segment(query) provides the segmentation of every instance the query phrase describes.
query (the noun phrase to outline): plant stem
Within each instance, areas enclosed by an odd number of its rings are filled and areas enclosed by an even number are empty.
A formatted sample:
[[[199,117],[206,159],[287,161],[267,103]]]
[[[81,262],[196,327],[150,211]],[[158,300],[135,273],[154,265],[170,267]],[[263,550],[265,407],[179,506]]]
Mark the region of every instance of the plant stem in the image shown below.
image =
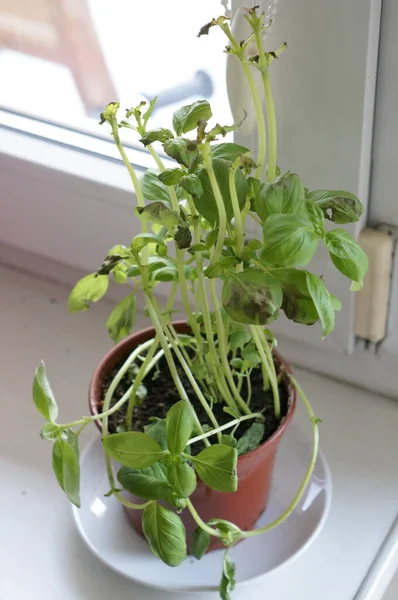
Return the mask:
[[[164,165],[158,154],[154,149],[151,143],[146,148],[148,149],[151,155],[155,161],[160,171],[163,172],[165,169]]]
[[[254,177],[259,178],[262,170],[265,164],[266,154],[266,127],[261,98],[259,93],[253,76],[249,66],[245,61],[245,57],[240,58],[242,67],[246,76],[250,89],[255,109],[258,128],[258,141],[259,145],[257,161],[257,165]]]
[[[239,418],[233,420],[217,428],[207,432],[203,434],[190,439],[187,443],[187,446],[207,438],[213,435],[228,429],[237,425],[246,420],[257,418],[264,420],[264,416],[260,413],[250,413],[252,414],[244,415]],[[189,457],[189,455],[186,456]]]
[[[211,263],[212,264],[216,264],[220,259],[224,243],[227,225],[227,218],[226,211],[222,195],[215,175],[211,158],[211,153],[210,144],[207,143],[203,145],[202,154],[203,162],[209,177],[209,179],[215,200],[218,212],[219,227],[217,240]]]
[[[126,500],[121,494],[120,492],[116,491],[115,486],[115,482],[111,464],[110,456],[105,453],[105,462],[108,479],[109,483],[114,495],[121,504],[128,508],[138,510],[142,510],[148,506],[154,501],[150,500],[141,504],[136,504]]]
[[[217,294],[216,285],[216,279],[210,279],[209,285],[211,298],[215,314],[218,333],[219,352],[225,376],[230,387],[235,401],[239,407],[241,411],[247,414],[252,413],[240,395],[236,386],[228,360],[228,354],[225,342],[225,335],[224,326]]]
[[[258,352],[260,356],[263,366],[267,364],[267,373],[269,382],[270,382],[273,393],[274,401],[274,410],[275,416],[279,421],[281,412],[280,407],[279,391],[276,373],[273,358],[266,339],[262,334],[262,330],[257,327],[259,326],[250,325],[249,327]],[[261,337],[264,337],[264,341],[262,341]]]
[[[176,355],[194,391],[202,405],[211,422],[216,429],[218,424],[216,419],[211,409],[198,384],[182,354],[178,346],[175,342],[171,333],[167,325],[165,328],[165,332]]]
[[[215,382],[223,399],[230,407],[237,411],[237,407],[226,382],[225,376],[222,369],[220,369],[220,360],[215,345],[210,315],[209,306],[204,275],[203,274],[203,260],[200,252],[195,253],[196,260],[198,283],[198,290],[202,312],[206,339],[209,346],[208,362]],[[196,228],[194,228],[194,237],[195,243],[199,243],[200,237]]]
[[[157,313],[157,310],[152,301],[152,297],[147,291],[145,295],[151,320],[159,337],[161,345],[165,353],[165,356],[170,372],[179,394],[182,399],[187,402],[191,409],[197,429],[204,434],[202,426],[198,418],[195,410],[182,384],[172,355],[169,346],[169,340],[173,347],[171,333],[168,340],[163,330],[162,322]],[[192,379],[196,382],[191,374]]]
[[[127,156],[121,142],[119,134],[118,125],[115,117],[111,122],[112,131],[114,140],[119,152],[131,178],[137,199],[138,206],[144,207],[145,204],[141,188],[138,177]]]
[[[132,390],[133,386],[128,389],[121,399],[110,408],[109,407],[113,394],[120,381],[131,365],[142,351],[147,349],[153,344],[154,340],[149,340],[134,350],[122,366],[116,375],[108,389],[104,400],[103,409],[101,413],[87,417],[65,424],[61,425],[62,428],[68,428],[80,425],[84,425],[84,426],[93,421],[102,420],[107,423],[107,418],[120,409],[125,403],[129,397]]]
[[[138,206],[145,207],[145,202],[139,180],[126,154],[120,139],[118,126],[116,118],[113,118],[110,122],[115,143],[118,149],[122,159],[127,169],[131,179],[137,199]],[[147,283],[147,269],[149,254],[148,246],[144,246],[142,253],[142,276],[145,287]],[[148,232],[148,224],[145,220],[141,220],[141,230],[144,234]]]
[[[191,514],[198,526],[199,526],[205,531],[211,535],[216,537],[220,537],[220,534],[214,529],[206,524],[201,518],[197,512],[189,498],[186,499],[187,503],[187,506]]]
[[[188,323],[196,339],[199,347],[202,341],[199,328],[193,315],[189,299],[187,282],[184,267],[184,257],[185,251],[179,248],[175,242],[177,270],[184,310],[186,314]],[[178,214],[179,210],[179,205],[178,200],[174,186],[168,186],[168,190],[170,197],[172,207]],[[161,172],[166,171],[163,163],[159,156],[151,144],[147,146],[158,167]]]
[[[136,393],[140,384],[148,372],[150,372],[150,364],[152,359],[159,344],[159,340],[157,336],[153,339],[153,343],[146,355],[145,359],[140,368],[138,372],[131,388],[131,392],[129,396],[129,402],[126,417],[126,421],[127,429],[130,430],[132,425],[132,419],[134,407],[135,403],[134,402]]]
[[[118,384],[129,367],[140,353],[150,345],[153,344],[154,340],[149,340],[149,341],[139,346],[128,358],[119,370],[108,389],[106,393],[101,417],[103,421],[102,428],[102,438],[106,437],[109,433],[108,428],[108,417],[110,413],[109,406],[115,390]],[[115,482],[112,469],[110,457],[104,450],[106,469],[110,486],[119,502],[130,508],[140,510],[146,507],[151,501],[141,504],[134,504],[124,499],[119,492],[115,491]],[[130,396],[131,390],[133,386],[131,387],[114,407],[112,407],[115,412],[117,405],[122,405]]]
[[[251,369],[248,373],[247,378],[247,399],[246,401],[248,408],[250,405],[252,394],[251,375]]]
[[[239,166],[240,158],[231,166],[229,173],[229,187],[235,223],[235,229],[236,241],[237,255],[240,256],[243,249],[244,239],[244,234],[243,227],[242,216],[239,204],[236,187],[235,176],[236,171]]]
[[[263,534],[269,531],[280,524],[291,514],[298,504],[311,478],[316,462],[319,445],[319,433],[318,422],[313,411],[312,407],[303,390],[294,377],[289,374],[289,377],[296,388],[305,407],[312,424],[313,436],[313,448],[310,463],[304,478],[290,506],[275,520],[269,524],[261,528],[255,530],[243,532],[243,537],[245,538]]]
[[[260,27],[257,25],[255,28],[255,37],[259,55],[259,60],[260,70],[262,78],[265,96],[268,121],[269,144],[268,163],[267,175],[268,181],[273,181],[276,177],[277,140],[277,133],[275,109],[271,85],[269,75],[269,69],[265,55],[264,50]]]

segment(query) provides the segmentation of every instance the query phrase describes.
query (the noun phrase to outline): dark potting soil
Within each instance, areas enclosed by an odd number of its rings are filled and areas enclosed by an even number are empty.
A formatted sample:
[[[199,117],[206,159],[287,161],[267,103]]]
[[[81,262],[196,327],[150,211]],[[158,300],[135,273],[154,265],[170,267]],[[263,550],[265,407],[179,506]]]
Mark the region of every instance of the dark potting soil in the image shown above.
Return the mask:
[[[148,393],[143,403],[139,406],[134,406],[133,417],[133,431],[143,431],[145,426],[149,424],[151,417],[165,418],[168,411],[180,398],[169,371],[164,356],[159,362],[159,370],[153,370],[143,381]],[[271,390],[264,391],[261,368],[254,368],[251,374],[252,395],[250,405],[252,412],[263,412],[265,429],[262,442],[266,441],[277,429],[280,422],[275,418],[274,411],[273,395]],[[177,370],[182,383],[202,425],[211,424],[207,415],[191,386],[182,368],[176,359]],[[121,409],[109,417],[108,426],[110,433],[116,433],[125,422],[128,402]],[[279,387],[281,406],[281,417],[285,416],[288,410],[289,388],[287,376],[283,373]],[[128,371],[120,382],[115,391],[111,401],[111,407],[120,399],[131,385],[131,376]],[[214,402],[213,407],[213,412],[220,426],[228,422],[234,417],[224,412],[222,402]],[[102,388],[102,400],[109,386],[125,360],[125,358],[116,364],[109,376],[105,378]],[[246,420],[241,423],[235,433],[235,438],[238,440],[254,421]],[[192,445],[192,453],[197,454],[205,446],[200,442]],[[247,398],[247,383],[243,382],[241,394],[243,398]],[[275,362],[278,374],[280,370],[279,361],[276,356]],[[152,376],[156,371],[156,377]],[[224,433],[230,433],[227,429]]]

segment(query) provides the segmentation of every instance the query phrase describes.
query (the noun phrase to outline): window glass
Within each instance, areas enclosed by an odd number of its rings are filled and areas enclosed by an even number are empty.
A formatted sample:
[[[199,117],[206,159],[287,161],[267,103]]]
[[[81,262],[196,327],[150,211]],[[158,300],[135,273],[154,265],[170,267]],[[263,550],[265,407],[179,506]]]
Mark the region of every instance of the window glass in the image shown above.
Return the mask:
[[[0,0],[0,108],[36,118],[35,129],[40,134],[41,121],[53,122],[76,130],[108,136],[108,131],[98,126],[99,113],[109,101],[120,100],[123,108],[132,107],[143,99],[148,100],[158,95],[158,105],[150,126],[171,126],[171,114],[177,107],[200,98],[209,99],[218,122],[227,123],[231,120],[225,86],[225,40],[222,32],[214,28],[209,36],[196,38],[200,27],[223,10],[218,0],[99,0]],[[127,133],[130,143],[135,140]]]

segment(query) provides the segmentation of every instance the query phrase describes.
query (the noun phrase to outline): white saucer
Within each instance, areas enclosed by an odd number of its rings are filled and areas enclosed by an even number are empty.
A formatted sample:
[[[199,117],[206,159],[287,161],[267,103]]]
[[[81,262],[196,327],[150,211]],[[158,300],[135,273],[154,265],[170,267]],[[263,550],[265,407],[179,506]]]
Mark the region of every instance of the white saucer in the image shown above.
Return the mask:
[[[94,554],[113,570],[143,585],[170,591],[217,591],[221,575],[222,550],[206,555],[199,561],[190,556],[178,568],[170,568],[152,555],[146,542],[131,528],[118,501],[113,497],[103,497],[109,487],[104,465],[101,443],[98,436],[84,451],[81,461],[81,509],[73,508],[73,514],[78,529],[83,539]],[[230,551],[230,556],[237,562],[236,577],[238,585],[259,578],[300,555],[320,532],[329,512],[332,490],[330,471],[324,457],[319,454],[312,479],[299,505],[283,524],[266,534],[243,541]],[[277,456],[272,488],[268,507],[258,524],[263,525],[275,519],[287,508],[295,494],[305,473],[311,453],[311,441],[291,424],[283,437]]]

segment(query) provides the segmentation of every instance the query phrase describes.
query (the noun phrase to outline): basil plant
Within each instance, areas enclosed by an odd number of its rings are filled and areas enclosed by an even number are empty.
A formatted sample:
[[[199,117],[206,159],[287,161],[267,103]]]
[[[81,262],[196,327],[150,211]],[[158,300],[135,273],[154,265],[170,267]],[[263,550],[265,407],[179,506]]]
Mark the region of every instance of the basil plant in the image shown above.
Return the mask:
[[[168,128],[150,128],[150,122],[156,99],[121,113],[118,101],[108,104],[101,116],[101,124],[108,126],[130,176],[136,199],[135,214],[142,231],[125,245],[119,244],[110,249],[99,269],[80,280],[69,295],[69,311],[84,311],[105,295],[111,278],[128,289],[125,298],[112,310],[106,325],[110,336],[116,344],[134,328],[137,293],[140,289],[156,336],[135,349],[118,370],[105,395],[101,413],[66,424],[58,423],[58,409],[42,363],[35,373],[33,395],[36,406],[46,421],[40,436],[53,443],[53,467],[60,486],[74,505],[80,506],[78,435],[92,420],[102,421],[102,439],[110,492],[125,506],[142,511],[143,531],[155,556],[174,568],[187,556],[186,534],[179,512],[189,510],[198,525],[192,541],[192,553],[198,559],[205,553],[213,535],[229,548],[244,538],[264,533],[286,518],[295,507],[310,478],[315,462],[318,443],[318,421],[299,383],[274,363],[275,338],[269,329],[282,311],[289,320],[307,326],[320,322],[323,337],[332,333],[341,302],[328,290],[322,276],[307,269],[319,246],[325,245],[334,267],[351,281],[351,290],[360,290],[367,270],[367,256],[341,225],[358,221],[364,208],[353,194],[339,190],[309,190],[296,173],[280,171],[276,161],[277,133],[270,72],[286,44],[271,53],[263,48],[264,14],[249,8],[246,17],[252,32],[247,40],[234,40],[227,17],[216,18],[202,28],[199,35],[208,34],[213,27],[221,28],[227,39],[226,51],[239,60],[253,96],[258,125],[258,153],[238,144],[223,141],[223,136],[239,127],[239,123],[226,126],[214,122],[211,106],[205,99],[177,109]],[[280,378],[282,374],[296,387],[311,419],[314,437],[313,455],[304,480],[290,507],[276,522],[253,531],[242,531],[233,523],[217,519],[204,523],[190,499],[199,481],[220,492],[234,492],[239,484],[236,473],[238,455],[256,448],[263,441],[265,416],[251,409],[250,380],[260,372],[264,390],[271,390],[275,419],[281,420]],[[164,358],[179,397],[164,419],[158,419],[142,431],[134,430],[134,410],[145,398],[145,381],[156,371],[160,359]],[[127,127],[153,157],[153,167],[140,177],[127,158],[118,132]],[[228,599],[234,586],[235,565],[226,554],[220,586],[221,599]],[[172,323],[176,293],[181,297],[190,334],[178,335]],[[126,404],[124,425],[116,432],[109,432],[109,418]],[[116,402],[112,402],[113,392],[127,372],[132,373],[128,391]],[[172,286],[165,306],[161,305],[155,290],[165,282]],[[258,239],[244,235],[247,221],[254,220],[262,231]],[[255,71],[260,71],[266,102],[265,114],[254,78]],[[220,426],[213,407],[220,402],[230,419]],[[125,499],[123,489],[144,500],[136,504]],[[243,437],[235,437],[243,421],[250,421]],[[182,382],[182,373],[195,395],[195,404]],[[115,482],[111,458],[121,465]],[[196,454],[190,451],[196,442],[202,442],[202,449]],[[206,425],[199,419],[197,406],[207,417]],[[258,52],[247,52],[255,44]]]

